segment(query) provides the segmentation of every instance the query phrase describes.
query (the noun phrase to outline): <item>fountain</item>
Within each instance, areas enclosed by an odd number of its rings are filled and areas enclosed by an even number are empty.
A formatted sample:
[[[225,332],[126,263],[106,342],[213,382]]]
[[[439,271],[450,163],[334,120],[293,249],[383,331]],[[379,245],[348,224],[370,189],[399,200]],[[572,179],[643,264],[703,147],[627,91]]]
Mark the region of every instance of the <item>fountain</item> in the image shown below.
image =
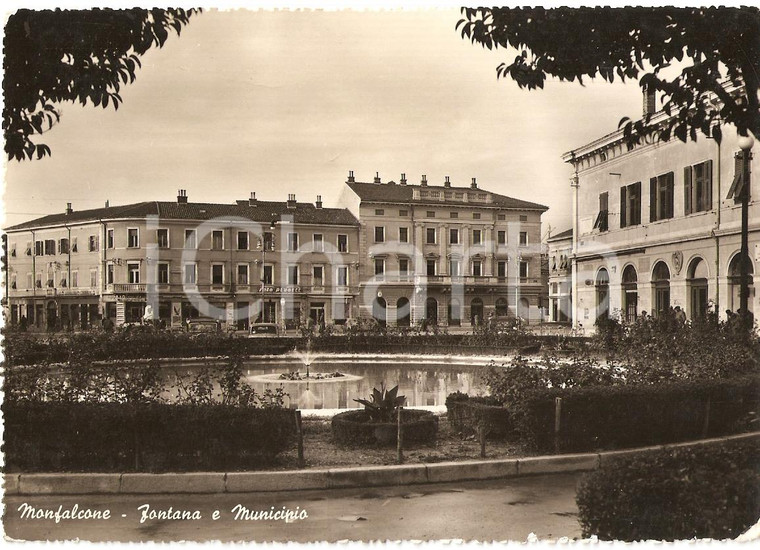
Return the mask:
[[[252,382],[268,384],[279,383],[284,386],[284,391],[291,396],[291,402],[295,401],[299,408],[308,409],[321,408],[324,399],[316,394],[311,387],[311,383],[322,384],[352,382],[362,380],[361,376],[334,371],[311,373],[311,366],[319,357],[311,352],[311,340],[309,340],[305,352],[295,351],[288,355],[298,358],[306,371],[305,375],[301,374],[300,370],[283,373],[274,373],[254,375],[249,378]],[[305,382],[307,387],[298,395],[299,386]]]

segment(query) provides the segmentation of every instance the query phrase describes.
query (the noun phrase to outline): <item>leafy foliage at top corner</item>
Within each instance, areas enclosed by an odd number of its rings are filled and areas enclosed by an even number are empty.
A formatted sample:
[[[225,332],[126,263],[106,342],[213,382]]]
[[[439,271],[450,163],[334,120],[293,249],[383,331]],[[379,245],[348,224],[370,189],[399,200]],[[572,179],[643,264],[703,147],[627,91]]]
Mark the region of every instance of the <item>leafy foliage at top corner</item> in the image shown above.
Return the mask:
[[[682,141],[696,140],[698,133],[721,140],[721,123],[732,125],[744,136],[748,130],[759,136],[760,128],[760,38],[760,11],[754,7],[668,7],[522,8],[462,8],[463,18],[456,24],[463,37],[488,49],[511,48],[518,53],[511,63],[503,63],[496,68],[498,77],[510,77],[521,87],[530,89],[543,88],[547,77],[583,84],[584,79],[599,77],[609,82],[638,78],[641,88],[661,95],[663,108],[669,118],[653,122],[649,114],[637,122],[626,118],[620,121],[629,149],[651,135],[665,142],[674,136]],[[667,69],[673,67],[682,69],[673,77]],[[734,94],[726,83],[739,91]]]
[[[47,145],[34,143],[31,137],[45,133],[61,119],[57,104],[70,101],[117,109],[123,100],[119,94],[121,85],[134,82],[141,56],[153,46],[162,47],[172,32],[179,33],[199,9],[146,9],[134,8],[125,10],[105,9],[75,10],[19,10],[11,15],[5,27],[4,50],[4,94],[3,129],[7,159],[39,159],[52,153]]]

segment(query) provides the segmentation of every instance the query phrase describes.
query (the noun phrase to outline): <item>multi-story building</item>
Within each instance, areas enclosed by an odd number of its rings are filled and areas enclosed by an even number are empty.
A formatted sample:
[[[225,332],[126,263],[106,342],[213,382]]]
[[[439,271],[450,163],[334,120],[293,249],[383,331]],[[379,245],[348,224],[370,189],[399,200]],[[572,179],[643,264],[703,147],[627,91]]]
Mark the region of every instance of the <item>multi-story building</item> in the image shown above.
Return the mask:
[[[573,233],[571,229],[550,236],[547,240],[549,261],[549,322],[566,323],[572,321],[572,280],[571,263],[573,243]]]
[[[287,202],[260,202],[254,197],[231,204],[189,203],[186,191],[180,191],[176,202],[144,202],[75,212],[69,204],[64,214],[54,214],[8,228],[8,301],[10,323],[22,322],[41,329],[61,327],[88,327],[108,317],[117,325],[151,318],[175,326],[200,315],[217,319],[228,326],[245,329],[251,321],[276,322],[290,327],[310,316],[315,322],[343,322],[357,314],[358,222],[346,209],[323,208],[320,196],[315,204],[299,203],[292,194]]]
[[[429,185],[424,174],[419,185],[410,185],[403,173],[399,182],[381,183],[378,173],[372,183],[357,182],[350,171],[340,203],[359,219],[360,293],[361,315],[374,318],[383,323],[404,326],[423,321],[450,326],[471,326],[491,317],[504,318],[517,315],[527,320],[540,319],[541,271],[541,216],[547,207],[501,195],[479,188],[474,177],[470,186],[454,187],[447,176],[443,185]]]
[[[703,137],[686,143],[677,140],[643,143],[630,150],[624,144],[622,131],[616,131],[565,154],[563,158],[573,167],[574,217],[572,248],[572,275],[573,323],[589,330],[598,317],[616,313],[624,320],[632,321],[644,311],[655,316],[675,306],[684,309],[688,318],[700,317],[711,305],[718,312],[739,310],[740,283],[741,207],[735,192],[744,185],[749,189],[749,256],[746,260],[752,286],[757,284],[755,264],[759,257],[760,221],[760,190],[750,177],[756,164],[750,153],[746,155],[747,170],[743,167],[745,154],[739,147],[737,135],[732,128],[724,128],[722,142]],[[749,310],[758,311],[758,297],[751,288],[748,303]],[[653,122],[666,115],[661,113],[653,117]]]

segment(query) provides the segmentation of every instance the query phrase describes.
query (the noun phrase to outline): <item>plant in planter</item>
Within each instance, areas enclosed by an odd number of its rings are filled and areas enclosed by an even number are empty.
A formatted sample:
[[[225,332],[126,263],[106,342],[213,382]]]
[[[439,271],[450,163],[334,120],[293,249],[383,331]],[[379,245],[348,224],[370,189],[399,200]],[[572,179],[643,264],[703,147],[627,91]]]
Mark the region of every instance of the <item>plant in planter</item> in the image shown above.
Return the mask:
[[[366,411],[370,418],[371,422],[380,423],[384,423],[395,422],[398,408],[405,403],[406,397],[398,395],[398,385],[387,391],[383,385],[380,390],[374,387],[371,397],[371,401],[364,399],[354,399],[354,401],[364,405]]]
[[[366,407],[362,410],[351,410],[334,416],[331,424],[334,439],[339,443],[351,445],[362,444],[378,444],[385,445],[397,442],[397,424],[399,407],[403,405],[407,398],[398,395],[398,386],[387,391],[382,385],[379,390],[375,387],[369,399],[354,399]],[[404,442],[433,442],[437,435],[438,419],[431,411],[425,411],[403,409],[401,416]]]

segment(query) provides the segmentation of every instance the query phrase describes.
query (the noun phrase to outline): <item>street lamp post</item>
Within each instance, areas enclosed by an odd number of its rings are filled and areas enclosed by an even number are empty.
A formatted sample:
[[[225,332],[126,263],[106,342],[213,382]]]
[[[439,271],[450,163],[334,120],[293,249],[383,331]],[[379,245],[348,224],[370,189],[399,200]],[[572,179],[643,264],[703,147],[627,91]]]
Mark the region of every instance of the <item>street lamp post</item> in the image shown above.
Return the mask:
[[[749,291],[748,265],[749,261],[748,236],[748,206],[750,193],[749,184],[749,166],[754,139],[750,134],[746,136],[739,136],[738,144],[742,152],[742,180],[741,203],[741,241],[740,264],[740,307],[743,318],[742,321],[746,323],[749,318],[749,311],[748,307]]]

